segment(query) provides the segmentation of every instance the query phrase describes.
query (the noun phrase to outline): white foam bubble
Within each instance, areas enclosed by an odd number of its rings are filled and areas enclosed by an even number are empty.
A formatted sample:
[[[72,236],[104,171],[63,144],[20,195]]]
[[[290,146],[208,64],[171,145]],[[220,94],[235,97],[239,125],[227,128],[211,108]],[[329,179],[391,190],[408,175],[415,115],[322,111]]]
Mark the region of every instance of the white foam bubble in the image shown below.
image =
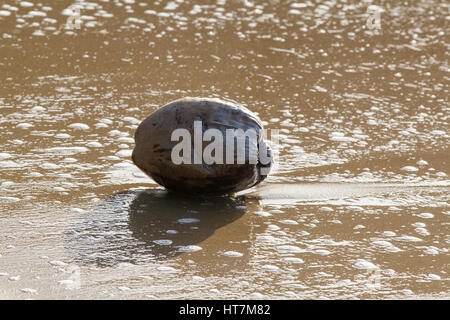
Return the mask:
[[[418,214],[418,216],[425,219],[429,219],[434,217],[435,216],[431,213],[422,213]]]
[[[385,248],[386,251],[396,253],[394,252],[399,252],[404,251],[399,248],[395,246],[390,246]]]
[[[359,206],[350,205],[346,207],[348,210],[357,212],[364,211],[364,209],[363,208]]]
[[[60,168],[60,166],[53,163],[48,162],[44,162],[46,163],[43,163],[39,165],[42,169],[51,170]]]
[[[282,213],[284,213],[284,211],[276,209],[268,211],[273,214]]]
[[[290,9],[288,12],[288,14],[295,15],[300,15],[303,13],[299,10],[295,9]]]
[[[52,18],[47,18],[49,17],[45,18],[41,21],[51,24],[56,24],[57,22],[57,20]],[[44,10],[44,7],[43,8]]]
[[[168,11],[174,10],[178,8],[179,4],[175,3],[177,2],[172,1],[170,2],[168,2],[164,8],[164,10],[170,10]]]
[[[76,12],[70,9],[71,8],[67,8],[63,10],[62,10],[61,14],[64,16],[73,16],[75,13]]]
[[[160,266],[155,269],[161,272],[165,272],[168,273],[177,272],[178,270],[172,267],[166,266]]]
[[[283,224],[297,225],[299,223],[293,220],[286,219],[284,220],[278,221]]]
[[[309,7],[307,6],[311,4],[309,3],[292,3],[290,6],[293,8],[299,9],[300,8],[304,8]]]
[[[351,137],[339,136],[333,136],[328,140],[338,142],[355,142],[358,140],[356,139]]]
[[[437,248],[433,247],[428,247],[425,251],[426,254],[436,255],[439,254],[439,250]]]
[[[296,246],[290,245],[282,245],[277,247],[276,250],[282,252],[294,252],[292,253],[299,252],[303,252],[305,251]]]
[[[159,245],[170,245],[174,242],[171,240],[166,239],[163,239],[159,240],[153,240],[153,242]]]
[[[302,259],[294,257],[285,257],[287,258],[283,258],[282,261],[287,263],[291,263],[298,264],[304,263],[304,261]]]
[[[182,218],[177,220],[178,223],[186,224],[191,223],[196,223],[200,222],[200,220],[195,218]]]
[[[38,37],[42,36],[45,36],[45,33],[41,30],[36,30],[31,34],[34,36],[40,36]]]
[[[398,241],[411,242],[419,242],[423,240],[419,238],[412,236],[404,235],[402,236],[397,237],[394,239]]]
[[[428,274],[427,278],[431,280],[441,280],[441,277],[439,275],[433,274],[429,273],[431,274]]]
[[[372,244],[379,247],[389,247],[394,245],[391,242],[382,240],[375,240],[377,241],[373,241]]]
[[[130,123],[135,124],[139,124],[140,122],[141,121],[133,117],[124,117],[123,120]]]
[[[107,128],[108,126],[107,124],[103,123],[96,123],[94,126],[97,128]]]
[[[43,176],[41,173],[37,172],[30,172],[28,176],[31,177],[39,177]]]
[[[120,262],[116,264],[115,267],[121,269],[125,269],[129,268],[134,267],[134,264],[127,262]]]
[[[79,123],[72,123],[74,124],[70,124],[68,127],[75,130],[89,130],[90,128],[87,124]]]
[[[127,150],[121,150],[115,153],[117,154],[114,155],[121,157],[131,157],[133,150],[129,149],[125,149]]]
[[[277,238],[270,235],[257,235],[256,238],[259,241],[261,241],[269,243],[282,243],[283,241]],[[278,230],[277,232],[279,232]]]
[[[85,147],[54,147],[52,148],[48,148],[43,150],[49,153],[55,153],[64,155],[68,155],[80,153],[85,153],[89,151],[89,149]]]
[[[231,257],[242,257],[243,255],[242,253],[234,251],[227,251],[223,253],[224,256]]]
[[[315,254],[324,255],[328,255],[333,253],[328,250],[324,249],[318,249],[313,251]]]
[[[44,12],[35,10],[31,10],[33,11],[28,12],[28,15],[32,17],[46,17],[47,14]]]
[[[417,228],[419,227],[423,228],[426,227],[426,224],[424,223],[418,222],[411,225],[415,227]]]
[[[62,160],[62,161],[66,163],[74,163],[78,161],[77,159],[69,157],[65,158]]]
[[[420,166],[424,166],[428,165],[428,162],[424,160],[420,160],[415,163]]]
[[[16,202],[20,201],[20,198],[14,197],[0,197],[0,201],[9,202]]]
[[[100,148],[104,146],[100,143],[96,141],[92,141],[90,143],[89,141],[86,145],[87,147],[96,148]]]
[[[33,7],[34,5],[33,3],[26,1],[20,1],[19,4],[21,7]]]
[[[431,134],[436,135],[444,135],[446,134],[445,131],[439,130],[435,130],[431,131]]]
[[[37,292],[37,290],[30,288],[25,288],[21,289],[22,292],[30,294],[36,294]]]
[[[353,267],[360,269],[378,269],[379,267],[372,263],[366,260],[362,259],[357,259]]]
[[[119,131],[120,130],[112,130],[108,132],[109,135],[114,136],[128,136],[128,133]]]
[[[67,265],[67,264],[61,261],[55,260],[51,261],[49,261],[49,265],[50,264],[54,266],[62,267]]]
[[[17,124],[16,127],[19,128],[23,129],[25,130],[30,128],[34,126],[33,124],[29,123],[19,123],[21,124]]]
[[[431,234],[424,228],[416,228],[415,231],[419,234],[423,236],[427,236]]]
[[[71,287],[69,286],[73,286],[77,283],[75,281],[70,279],[65,279],[67,280],[62,280],[58,281],[58,285],[59,284],[63,286],[66,286]]]
[[[35,113],[41,113],[46,111],[46,109],[44,107],[40,106],[37,106],[33,107],[30,111],[30,112]]]
[[[68,134],[62,133],[58,134],[57,134],[53,137],[60,139],[65,139],[70,138],[72,137]]]
[[[133,138],[127,137],[120,137],[116,140],[119,142],[129,143],[133,143],[135,142]]]
[[[2,187],[8,187],[14,185],[14,182],[10,181],[3,181],[0,185]]]
[[[130,291],[132,290],[128,287],[124,286],[120,286],[119,285],[118,290],[123,291]]]
[[[12,157],[10,154],[6,153],[0,153],[0,160],[3,160],[8,159]]]
[[[273,215],[269,213],[264,211],[257,211],[253,213],[256,215],[258,215],[264,217],[268,217]]]
[[[186,245],[188,246],[183,246],[179,247],[178,251],[183,252],[194,252],[202,250],[203,249],[199,246],[193,245]]]
[[[280,268],[274,265],[264,265],[260,267],[261,269],[269,271],[278,271],[279,269]]]
[[[388,275],[392,275],[396,274],[395,270],[391,269],[386,269],[382,271],[383,274]]]
[[[401,292],[406,295],[412,295],[414,294],[412,290],[408,289],[404,289],[399,292]]]
[[[134,167],[133,164],[127,161],[122,161],[124,162],[117,163],[112,166],[114,168],[121,169],[128,168],[132,168]]]
[[[420,170],[416,167],[412,166],[405,166],[401,168],[402,171],[409,172],[416,172]]]

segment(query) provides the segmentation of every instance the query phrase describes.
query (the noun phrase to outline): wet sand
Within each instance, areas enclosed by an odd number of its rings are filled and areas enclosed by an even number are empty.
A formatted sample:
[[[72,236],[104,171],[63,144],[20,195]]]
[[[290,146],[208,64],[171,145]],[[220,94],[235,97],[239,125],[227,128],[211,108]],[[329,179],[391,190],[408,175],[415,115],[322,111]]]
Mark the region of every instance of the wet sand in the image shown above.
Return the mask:
[[[383,1],[348,2],[242,1],[172,1],[147,4],[142,1],[94,1],[83,4],[81,29],[65,29],[70,1],[7,1],[0,5],[0,228],[0,298],[7,299],[216,299],[220,298],[323,299],[387,298],[408,299],[449,298],[449,209],[448,52],[447,4],[437,1],[402,4]],[[134,131],[141,120],[165,103],[186,96],[210,96],[238,101],[259,114],[267,130],[279,129],[277,168],[261,185],[230,197],[194,198],[168,194],[133,165],[130,158]],[[382,7],[379,30],[366,23],[370,4]]]

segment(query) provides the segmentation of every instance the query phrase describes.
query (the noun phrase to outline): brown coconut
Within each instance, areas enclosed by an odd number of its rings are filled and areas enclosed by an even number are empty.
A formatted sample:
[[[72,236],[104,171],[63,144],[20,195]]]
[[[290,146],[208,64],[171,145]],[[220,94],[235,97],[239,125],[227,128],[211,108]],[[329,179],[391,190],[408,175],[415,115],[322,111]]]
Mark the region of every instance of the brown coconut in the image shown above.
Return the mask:
[[[225,163],[226,141],[223,142],[223,148],[224,160],[222,164],[214,163],[209,165],[202,160],[201,164],[189,163],[175,164],[172,160],[172,150],[180,141],[171,141],[172,133],[175,129],[182,128],[188,130],[192,138],[191,142],[192,158],[194,151],[194,121],[202,121],[202,134],[208,129],[219,129],[226,136],[225,129],[253,129],[260,133],[255,141],[246,144],[246,155],[249,150],[264,151],[270,156],[270,148],[266,150],[260,146],[265,146],[262,133],[263,127],[258,117],[247,109],[239,105],[217,99],[201,98],[184,98],[170,103],[162,107],[146,118],[138,127],[135,134],[135,147],[132,154],[133,161],[139,168],[159,184],[170,190],[192,193],[230,193],[250,188],[265,179],[272,163],[262,164],[258,157],[257,163],[252,163],[247,156],[243,164],[238,164],[236,156],[233,164]],[[202,142],[203,151],[210,142]],[[238,143],[234,142],[235,151]]]

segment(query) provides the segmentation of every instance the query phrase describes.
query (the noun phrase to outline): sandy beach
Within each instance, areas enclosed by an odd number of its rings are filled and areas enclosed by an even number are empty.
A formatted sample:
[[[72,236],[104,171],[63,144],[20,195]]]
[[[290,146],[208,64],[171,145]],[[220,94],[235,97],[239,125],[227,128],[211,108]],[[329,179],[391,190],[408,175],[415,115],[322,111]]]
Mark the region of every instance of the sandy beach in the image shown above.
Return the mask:
[[[75,9],[71,1],[29,1],[5,0],[0,5],[0,257],[0,299],[446,299],[450,298],[449,271],[450,218],[449,129],[448,3],[438,1],[413,1],[408,4],[392,1],[224,1],[157,1],[119,0],[80,2]],[[260,185],[231,196],[214,197],[174,195],[167,192],[138,169],[131,161],[135,130],[142,120],[166,103],[186,96],[228,99],[241,103],[260,116],[266,131],[278,130],[276,167]]]

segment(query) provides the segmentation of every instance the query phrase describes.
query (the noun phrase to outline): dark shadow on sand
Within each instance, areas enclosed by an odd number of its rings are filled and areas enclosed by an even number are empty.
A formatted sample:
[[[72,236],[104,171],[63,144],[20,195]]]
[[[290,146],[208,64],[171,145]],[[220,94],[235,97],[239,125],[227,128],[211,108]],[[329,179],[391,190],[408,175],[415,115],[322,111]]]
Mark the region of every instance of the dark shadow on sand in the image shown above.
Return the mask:
[[[246,212],[245,199],[241,197],[222,196],[218,197],[203,197],[185,196],[159,189],[129,190],[115,194],[100,204],[93,210],[84,214],[71,230],[66,233],[66,248],[77,263],[92,264],[99,266],[109,266],[124,262],[133,263],[143,263],[170,258],[181,254],[187,246],[197,245],[211,236],[218,229],[238,219]]]

